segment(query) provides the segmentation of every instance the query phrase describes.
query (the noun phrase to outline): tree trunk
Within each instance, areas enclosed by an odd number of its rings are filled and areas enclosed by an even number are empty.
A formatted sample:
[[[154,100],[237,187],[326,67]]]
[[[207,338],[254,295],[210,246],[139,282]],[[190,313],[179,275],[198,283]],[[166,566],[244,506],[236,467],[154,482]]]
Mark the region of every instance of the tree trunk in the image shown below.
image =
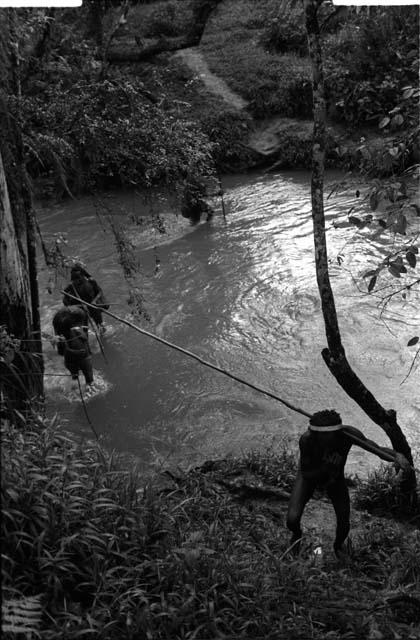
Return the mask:
[[[20,248],[10,202],[3,162],[0,153],[0,225],[1,231],[0,254],[0,324],[5,326],[9,335],[21,341],[12,361],[8,363],[1,357],[1,378],[0,389],[3,414],[11,415],[13,409],[23,410],[30,401],[41,396],[43,391],[43,373],[39,322],[33,320],[31,290],[37,289],[36,283],[31,282],[31,272],[27,267],[27,261]],[[29,255],[34,249],[29,246]],[[34,256],[30,255],[29,264]]]
[[[3,23],[0,32],[0,54],[2,65],[2,85],[0,91],[0,223],[1,232],[0,253],[0,324],[5,326],[8,333],[20,342],[20,347],[16,350],[13,362],[6,362],[1,358],[2,376],[2,399],[9,408],[23,409],[28,401],[43,396],[43,372],[36,257],[36,231],[32,208],[31,195],[25,169],[20,123],[20,75],[18,41],[16,33],[16,13],[11,9],[8,13],[8,21]],[[6,91],[14,95],[17,105],[16,112],[11,115],[8,108]]]
[[[209,18],[212,12],[222,0],[195,0],[192,11],[193,15],[191,27],[187,35],[171,38],[161,38],[156,42],[144,47],[139,38],[135,38],[139,46],[139,51],[121,50],[116,49],[107,51],[106,57],[109,62],[143,62],[149,60],[155,56],[164,53],[175,51],[192,47],[199,45]]]
[[[326,120],[325,93],[323,74],[322,55],[319,35],[318,10],[321,3],[316,0],[304,0],[305,17],[309,48],[312,66],[313,82],[314,123],[311,192],[314,235],[315,257],[317,283],[320,295],[328,347],[322,351],[323,358],[328,367],[339,383],[349,396],[353,398],[369,417],[386,432],[395,450],[403,454],[413,464],[411,449],[397,421],[395,411],[384,409],[360,380],[349,364],[342,344],[333,294],[329,276],[325,229],[324,202],[323,192],[324,184],[325,136]]]
[[[87,30],[86,35],[94,38],[98,53],[99,53],[102,58],[103,40],[104,36],[103,29],[103,22],[106,8],[104,0],[89,0],[87,3]]]

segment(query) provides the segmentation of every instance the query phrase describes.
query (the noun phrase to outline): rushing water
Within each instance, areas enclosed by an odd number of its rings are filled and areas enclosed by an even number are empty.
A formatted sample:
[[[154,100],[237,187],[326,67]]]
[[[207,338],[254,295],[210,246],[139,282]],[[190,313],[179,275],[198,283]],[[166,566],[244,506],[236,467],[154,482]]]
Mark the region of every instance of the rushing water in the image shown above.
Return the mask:
[[[226,219],[218,212],[211,221],[192,227],[188,221],[160,208],[167,231],[164,235],[155,227],[127,222],[127,215],[147,215],[147,207],[133,193],[105,197],[108,208],[126,229],[142,266],[134,282],[141,289],[151,321],[133,320],[146,329],[255,384],[310,412],[325,408],[337,408],[346,422],[363,429],[368,436],[385,445],[388,439],[343,392],[325,366],[320,353],[326,342],[315,277],[308,173],[296,173],[239,176],[224,178]],[[306,418],[276,402],[113,320],[106,317],[105,361],[92,337],[97,391],[85,402],[90,419],[109,447],[130,453],[144,462],[195,463],[207,458],[278,444],[285,434],[294,438],[306,428]],[[419,376],[416,371],[402,384],[414,353],[406,346],[407,340],[418,332],[420,313],[413,300],[397,300],[379,317],[377,296],[367,294],[359,275],[380,260],[387,250],[387,240],[381,236],[372,241],[371,232],[348,226],[347,215],[354,202],[354,188],[326,199],[326,222],[332,281],[341,331],[348,358],[364,382],[386,407],[395,409],[412,445],[416,445],[420,420]],[[127,302],[129,287],[123,276],[113,238],[92,199],[87,198],[40,210],[40,225],[46,241],[63,232],[67,237],[66,254],[79,257],[103,287],[115,313],[132,320]],[[71,391],[62,360],[46,340],[46,386],[50,412],[58,411],[75,433],[91,433],[77,392]],[[40,275],[43,329],[51,333],[51,317],[60,305],[59,288],[65,282],[58,280],[52,294],[46,293],[50,276],[45,268]],[[363,473],[376,458],[356,449],[350,459],[351,470]],[[341,267],[336,258],[343,256]]]

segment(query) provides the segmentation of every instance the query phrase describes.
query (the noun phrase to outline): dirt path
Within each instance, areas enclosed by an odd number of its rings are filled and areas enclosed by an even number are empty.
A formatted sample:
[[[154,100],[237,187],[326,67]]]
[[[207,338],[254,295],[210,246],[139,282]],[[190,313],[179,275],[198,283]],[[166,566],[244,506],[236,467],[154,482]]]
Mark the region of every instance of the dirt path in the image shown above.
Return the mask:
[[[214,94],[222,98],[232,107],[239,110],[247,108],[247,103],[244,99],[229,88],[225,81],[212,73],[209,69],[207,64],[198,48],[191,48],[177,51],[174,56],[182,61],[203,83],[208,90]]]
[[[312,135],[312,121],[306,120],[295,120],[281,116],[276,116],[255,123],[247,145],[262,156],[270,157],[281,149],[285,134],[292,134],[301,139],[303,145]],[[210,92],[219,97],[223,98],[229,106],[240,111],[247,108],[248,102],[239,95],[230,89],[225,81],[211,72],[199,48],[190,48],[176,52],[174,56],[188,67]]]

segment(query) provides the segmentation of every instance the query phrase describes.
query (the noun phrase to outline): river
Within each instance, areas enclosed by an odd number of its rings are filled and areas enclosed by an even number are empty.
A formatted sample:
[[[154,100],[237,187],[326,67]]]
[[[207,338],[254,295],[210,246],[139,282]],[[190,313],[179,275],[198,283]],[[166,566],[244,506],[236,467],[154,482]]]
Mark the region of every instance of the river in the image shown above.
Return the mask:
[[[389,444],[384,433],[345,395],[325,366],[320,353],[326,343],[314,267],[309,177],[306,171],[224,177],[225,219],[219,205],[213,220],[192,226],[183,217],[174,215],[166,203],[154,204],[167,233],[150,224],[149,206],[135,193],[113,193],[101,197],[132,244],[141,269],[132,281],[141,291],[150,320],[132,318],[127,301],[129,287],[119,263],[114,238],[98,211],[104,210],[90,197],[39,209],[39,223],[46,243],[63,236],[65,253],[84,261],[89,272],[99,281],[112,305],[109,310],[310,412],[326,408],[339,409],[345,423],[355,425],[380,444]],[[104,343],[105,359],[91,336],[97,390],[85,401],[89,418],[107,447],[133,455],[143,467],[179,464],[185,466],[227,454],[270,447],[275,449],[286,435],[297,445],[297,437],[306,427],[307,419],[276,401],[230,379],[108,317]],[[326,221],[331,277],[343,340],[350,363],[368,387],[387,408],[394,408],[411,445],[417,446],[420,421],[419,370],[404,380],[416,350],[405,347],[409,338],[417,334],[420,321],[419,299],[395,300],[380,317],[377,294],[368,295],[360,275],[383,258],[391,242],[383,234],[373,241],[369,229],[357,230],[346,221],[354,199],[355,187],[344,189],[326,200]],[[47,407],[50,414],[58,412],[64,425],[82,437],[92,434],[78,392],[71,390],[62,359],[45,339]],[[55,280],[45,266],[40,271],[42,330],[51,334],[51,318],[60,305],[60,289],[67,281],[60,276]],[[354,447],[349,460],[350,471],[363,475],[377,462],[375,457]]]

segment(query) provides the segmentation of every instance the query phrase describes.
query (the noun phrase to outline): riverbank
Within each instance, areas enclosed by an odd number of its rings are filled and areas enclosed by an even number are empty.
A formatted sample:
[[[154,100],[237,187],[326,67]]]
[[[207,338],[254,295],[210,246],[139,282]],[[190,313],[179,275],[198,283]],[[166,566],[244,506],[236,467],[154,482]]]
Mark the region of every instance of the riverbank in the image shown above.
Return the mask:
[[[210,16],[199,46],[181,50],[165,62],[163,57],[155,72],[159,74],[166,63],[171,67],[171,75],[166,78],[165,89],[170,85],[174,99],[187,100],[193,116],[216,146],[216,163],[220,172],[243,171],[250,168],[307,168],[311,166],[312,142],[312,74],[301,7],[287,2],[280,6],[272,0],[262,0],[257,7],[251,0],[226,0],[219,3]],[[410,163],[418,161],[418,143],[416,139],[416,105],[407,103],[402,87],[416,81],[414,60],[418,51],[414,29],[410,40],[409,16],[373,13],[367,17],[344,11],[336,18],[322,14],[321,21],[327,19],[329,27],[321,30],[327,99],[326,164],[331,167],[364,172],[378,177],[406,168]],[[159,34],[173,35],[191,18],[183,2],[160,3],[157,8],[134,8],[123,30],[117,34],[112,45],[117,52],[121,48],[136,49],[139,37],[145,43]],[[402,32],[408,38],[405,47],[410,54],[402,67],[401,56],[384,56],[382,50],[394,29],[394,41],[401,47]],[[391,114],[388,124],[384,124],[388,110]],[[390,89],[396,104],[390,105]]]
[[[36,416],[16,428],[4,423],[2,433],[3,624],[10,620],[10,613],[19,611],[29,626],[44,639],[71,639],[93,634],[95,638],[174,638],[315,639],[361,638],[415,640],[419,639],[420,557],[419,513],[411,514],[411,523],[399,523],[352,510],[352,537],[354,549],[346,560],[338,561],[330,550],[334,523],[331,506],[322,499],[313,500],[304,517],[305,541],[299,558],[289,555],[289,534],[284,525],[287,497],[296,469],[296,458],[287,448],[275,453],[251,453],[242,459],[231,458],[182,473],[159,473],[144,480],[123,460],[104,453],[99,446],[65,433],[58,422],[48,423]],[[370,480],[354,488],[355,499]],[[15,632],[22,622],[14,621]]]
[[[108,53],[113,62],[102,69],[80,14],[73,14],[74,27],[68,25],[69,14],[57,12],[50,56],[25,80],[22,119],[28,153],[27,168],[33,179],[44,178],[43,193],[54,197],[113,187],[137,186],[142,189],[157,185],[173,190],[181,205],[186,191],[209,176],[258,168],[310,168],[312,150],[312,104],[311,73],[302,16],[291,4],[264,0],[255,5],[251,0],[223,0],[211,14],[199,45],[171,51],[133,62],[143,48],[171,44],[187,32],[192,20],[190,4],[176,0],[131,6],[127,18],[116,30],[111,26],[120,19],[119,8],[107,12],[105,33],[112,36]],[[344,20],[331,20],[322,35],[327,99],[326,166],[382,177],[402,172],[419,159],[417,103],[417,77],[418,41],[415,23],[419,16],[405,12],[378,13],[369,17],[352,14]],[[387,55],[388,41],[394,41],[396,52]]]

